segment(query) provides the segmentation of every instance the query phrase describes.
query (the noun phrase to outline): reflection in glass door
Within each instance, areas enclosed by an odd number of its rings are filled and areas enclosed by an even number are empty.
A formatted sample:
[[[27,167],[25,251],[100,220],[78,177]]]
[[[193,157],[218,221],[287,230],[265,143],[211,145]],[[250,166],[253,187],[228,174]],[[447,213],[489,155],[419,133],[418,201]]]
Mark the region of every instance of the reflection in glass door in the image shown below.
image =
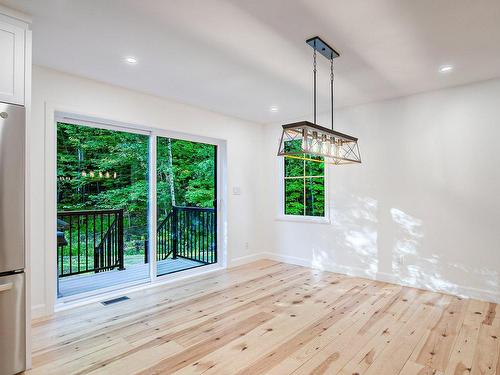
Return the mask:
[[[66,123],[58,122],[57,127],[57,251],[58,297],[67,297],[75,295],[90,294],[106,288],[115,288],[125,284],[132,284],[150,281],[147,244],[149,224],[148,220],[149,185],[148,180],[149,134],[145,132],[136,132],[106,129],[77,123]]]
[[[216,165],[217,146],[198,142],[161,137],[157,137],[157,175],[156,179],[157,189],[157,241],[156,252],[157,272],[158,276],[215,263],[217,262],[217,222],[216,189],[217,172]]]

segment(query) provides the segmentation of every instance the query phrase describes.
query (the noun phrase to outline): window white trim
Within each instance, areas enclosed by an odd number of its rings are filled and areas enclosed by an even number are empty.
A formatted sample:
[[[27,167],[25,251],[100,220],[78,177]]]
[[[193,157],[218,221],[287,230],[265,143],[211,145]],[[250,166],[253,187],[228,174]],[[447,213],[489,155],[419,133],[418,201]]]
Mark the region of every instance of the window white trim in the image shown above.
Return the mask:
[[[324,189],[325,195],[324,199],[325,203],[325,216],[321,217],[316,216],[286,215],[284,211],[284,183],[285,179],[284,172],[284,157],[278,157],[277,163],[278,189],[278,203],[276,221],[297,222],[309,223],[324,224],[330,224],[329,193],[329,168],[325,163],[324,174]]]
[[[59,111],[55,113],[55,122],[74,124],[81,126],[86,126],[90,127],[115,131],[121,131],[134,134],[140,134],[150,136],[152,132],[152,130],[143,126],[137,125],[133,125],[125,123],[119,121],[109,120],[105,120],[94,117],[78,114],[74,114],[67,112],[59,112]]]

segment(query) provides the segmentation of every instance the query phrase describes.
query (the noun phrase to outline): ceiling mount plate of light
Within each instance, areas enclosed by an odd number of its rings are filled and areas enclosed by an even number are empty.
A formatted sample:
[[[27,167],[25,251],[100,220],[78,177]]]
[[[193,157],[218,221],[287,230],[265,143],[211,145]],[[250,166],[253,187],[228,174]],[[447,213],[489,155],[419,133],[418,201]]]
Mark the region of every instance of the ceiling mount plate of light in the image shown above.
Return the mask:
[[[358,138],[345,134],[333,130],[334,110],[334,80],[333,59],[341,55],[319,37],[315,37],[307,40],[305,42],[313,48],[313,62],[314,94],[313,98],[314,106],[313,123],[305,121],[282,125],[283,129],[278,152],[278,156],[288,157],[321,162],[328,162],[336,165],[354,163],[361,163],[361,158],[358,143]],[[316,118],[317,109],[316,100],[316,61],[317,51],[330,61],[330,85],[331,107],[331,129],[316,124]]]

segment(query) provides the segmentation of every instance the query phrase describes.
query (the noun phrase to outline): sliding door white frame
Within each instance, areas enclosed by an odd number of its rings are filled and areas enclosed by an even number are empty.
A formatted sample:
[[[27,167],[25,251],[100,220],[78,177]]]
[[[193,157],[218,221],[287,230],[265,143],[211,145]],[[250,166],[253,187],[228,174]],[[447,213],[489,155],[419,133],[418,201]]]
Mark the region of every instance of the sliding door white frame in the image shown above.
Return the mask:
[[[217,223],[216,227],[217,235],[217,261],[216,263],[182,271],[182,275],[195,275],[203,272],[220,269],[227,267],[226,244],[226,208],[225,204],[226,188],[225,180],[226,182],[226,142],[218,139],[201,136],[191,135],[173,131],[154,129],[152,132],[151,141],[155,143],[155,159],[156,157],[156,143],[157,137],[161,137],[195,142],[209,144],[216,146],[216,211]],[[154,174],[154,186],[151,180],[151,190],[154,190],[154,197],[150,195],[151,202],[155,202],[155,216],[153,221],[150,226],[152,231],[154,227],[154,233],[150,237],[150,241],[156,240],[156,164],[155,166],[154,173],[150,173],[150,176]],[[176,279],[178,272],[159,276],[156,275],[156,262],[155,266],[151,265],[151,269],[153,269],[155,277],[152,277],[152,282],[162,282]],[[156,249],[156,245],[150,243],[150,247]]]
[[[149,255],[149,267],[150,282],[152,283],[156,281],[157,259],[156,253],[157,243],[157,139],[156,135],[151,134],[149,138],[149,169],[148,173],[149,179],[149,197],[148,201],[149,205],[148,214],[148,224],[149,234],[148,238],[149,244],[148,243]]]
[[[123,289],[129,287],[131,291],[146,288],[191,276],[218,270],[227,266],[227,233],[226,200],[227,188],[225,182],[227,178],[226,141],[214,138],[194,135],[147,126],[105,119],[98,116],[89,116],[61,106],[46,103],[45,134],[45,221],[44,225],[45,243],[45,304],[44,309],[47,316],[57,310],[66,308],[60,302],[73,306],[91,302],[123,293]],[[56,182],[57,174],[57,122],[65,122],[112,130],[123,131],[149,136],[149,200],[148,219],[149,223],[150,283],[138,286],[137,282],[116,287],[104,288],[100,290],[98,295],[90,293],[76,297],[57,300],[57,261],[56,248],[57,186]],[[216,171],[217,253],[217,263],[161,276],[157,276],[156,247],[157,213],[156,205],[157,191],[156,171],[157,165],[157,137],[162,137],[216,145]]]

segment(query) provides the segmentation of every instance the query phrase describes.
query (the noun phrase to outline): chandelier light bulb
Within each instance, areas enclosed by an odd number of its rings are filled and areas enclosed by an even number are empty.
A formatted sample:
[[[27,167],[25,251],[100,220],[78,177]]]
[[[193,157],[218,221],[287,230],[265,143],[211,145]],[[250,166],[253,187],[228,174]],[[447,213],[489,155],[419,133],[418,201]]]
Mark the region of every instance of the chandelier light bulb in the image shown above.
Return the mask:
[[[323,135],[321,141],[321,152],[322,154],[329,155],[330,151],[330,143],[326,136],[327,135]]]

